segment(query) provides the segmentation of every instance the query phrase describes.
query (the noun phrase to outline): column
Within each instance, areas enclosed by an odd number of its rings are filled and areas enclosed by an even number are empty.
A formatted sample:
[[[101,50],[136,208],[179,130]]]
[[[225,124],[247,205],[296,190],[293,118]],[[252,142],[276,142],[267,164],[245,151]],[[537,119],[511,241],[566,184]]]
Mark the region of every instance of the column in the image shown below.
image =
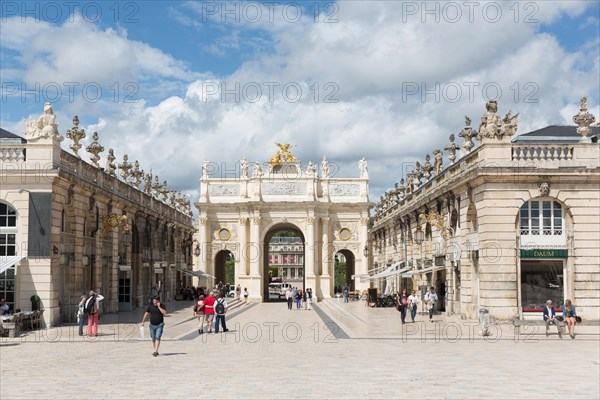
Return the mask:
[[[314,230],[315,226],[314,222],[316,218],[312,215],[307,218],[307,233],[305,253],[306,254],[305,267],[305,278],[310,279],[315,279],[315,270],[314,266],[315,260],[315,249]]]
[[[332,248],[329,241],[329,217],[321,217],[322,225],[322,264],[321,277],[330,277],[331,256]]]
[[[207,243],[207,234],[208,220],[206,215],[199,217],[199,238],[198,238],[201,251],[200,257],[198,259],[198,263],[199,269],[203,271],[214,275],[214,271],[208,271],[207,264],[208,259],[208,255],[209,243]]]
[[[244,216],[239,219],[239,244],[240,248],[239,255],[239,259],[235,261],[237,261],[238,265],[236,269],[236,281],[239,276],[248,276],[247,263],[248,258],[247,245],[247,231],[246,233],[248,218]]]
[[[255,213],[251,219],[250,234],[250,241],[249,245],[248,254],[250,261],[250,277],[260,277],[260,251],[261,247],[260,238],[260,217],[258,213]]]
[[[363,253],[365,246],[368,246],[368,217],[360,217],[361,229],[361,237],[359,253],[362,258],[361,268],[360,269],[357,274],[360,275],[366,274],[369,269],[368,260],[369,262],[369,256],[365,257]],[[369,253],[373,251],[373,249],[369,249]]]

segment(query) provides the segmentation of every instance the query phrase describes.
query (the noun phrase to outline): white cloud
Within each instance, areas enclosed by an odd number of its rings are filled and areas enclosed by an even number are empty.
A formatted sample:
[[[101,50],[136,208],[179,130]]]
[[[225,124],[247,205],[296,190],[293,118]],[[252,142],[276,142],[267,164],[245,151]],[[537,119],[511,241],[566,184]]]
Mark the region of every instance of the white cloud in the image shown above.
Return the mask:
[[[126,152],[131,160],[139,159],[144,169],[153,171],[176,187],[197,193],[202,160],[217,162],[221,171],[231,172],[240,158],[246,156],[249,161],[267,161],[275,150],[274,141],[297,144],[293,151],[304,162],[319,162],[325,154],[340,175],[358,176],[356,161],[364,156],[369,162],[372,200],[399,180],[406,166],[448,143],[448,135],[459,131],[464,125],[464,115],[470,115],[475,125],[485,110],[484,86],[502,88],[499,113],[520,113],[520,133],[550,124],[570,124],[581,95],[589,95],[591,111],[599,117],[599,61],[597,46],[588,45],[575,52],[567,52],[551,35],[539,33],[539,24],[515,23],[511,17],[492,24],[480,18],[471,23],[467,20],[451,23],[421,22],[420,15],[402,22],[402,5],[397,2],[340,2],[336,24],[313,23],[307,17],[295,25],[280,19],[273,23],[254,24],[251,28],[266,30],[272,37],[273,52],[259,54],[223,80],[229,89],[255,82],[262,85],[263,97],[254,103],[242,99],[236,102],[230,93],[222,102],[218,93],[211,94],[215,79],[204,75],[188,85],[186,90],[151,107],[143,101],[113,108],[115,114],[104,116],[90,129],[99,131],[104,148],[113,147],[119,161]],[[110,54],[117,65],[102,65],[110,71],[90,71],[89,79],[112,74],[156,74],[167,78],[184,79],[195,74],[169,55],[146,44],[128,40],[125,34],[91,28],[45,27],[32,36],[51,35],[45,45],[51,48],[64,46],[64,31],[80,28],[103,47],[103,39],[115,39],[117,44]],[[586,2],[542,2],[537,13],[541,22],[550,23],[562,15],[579,15],[585,10]],[[295,81],[302,87],[304,97],[297,103],[285,101],[280,88]],[[63,74],[65,79],[84,72],[74,71],[71,64],[59,71],[55,61],[47,61],[49,73]],[[327,82],[334,82],[340,90],[335,95],[337,103],[324,103]],[[439,100],[431,93],[422,100],[421,93],[409,95],[407,91],[412,82],[419,89],[439,90]],[[37,43],[35,49],[23,56],[41,64],[44,45]],[[279,82],[272,102],[268,98],[264,82]],[[228,45],[222,42],[215,44],[233,48],[246,46],[243,33]],[[24,42],[22,29],[10,35],[10,42]],[[114,60],[120,52],[129,52],[132,58]],[[311,85],[319,87],[320,95],[316,103]],[[460,96],[454,99],[451,89],[461,88]],[[468,84],[475,89],[471,99]]]

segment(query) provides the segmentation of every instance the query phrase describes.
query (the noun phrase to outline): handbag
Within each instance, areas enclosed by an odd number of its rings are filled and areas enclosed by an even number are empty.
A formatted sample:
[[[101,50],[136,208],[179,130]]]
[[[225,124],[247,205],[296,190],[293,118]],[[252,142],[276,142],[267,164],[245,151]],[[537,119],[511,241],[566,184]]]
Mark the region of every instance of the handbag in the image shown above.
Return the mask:
[[[582,322],[582,318],[580,316],[576,316],[575,318],[577,323],[581,323]]]

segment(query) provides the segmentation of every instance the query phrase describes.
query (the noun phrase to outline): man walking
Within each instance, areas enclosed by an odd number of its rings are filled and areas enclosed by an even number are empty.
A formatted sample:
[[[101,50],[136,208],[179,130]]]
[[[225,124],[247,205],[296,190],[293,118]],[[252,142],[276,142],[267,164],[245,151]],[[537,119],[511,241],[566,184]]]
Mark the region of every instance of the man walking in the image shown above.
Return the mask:
[[[141,324],[142,328],[145,321],[148,316],[150,316],[150,335],[152,339],[153,347],[153,356],[155,357],[159,355],[158,351],[159,349],[161,337],[164,329],[164,317],[167,313],[166,306],[160,302],[160,297],[156,295],[153,299],[152,304],[148,305],[146,312],[145,311]]]
[[[214,311],[216,316],[215,325],[215,334],[219,333],[219,322],[223,328],[223,332],[229,332],[226,326],[225,315],[228,305],[226,301],[225,297],[219,297],[216,301],[214,305]]]
[[[293,295],[292,288],[290,287],[288,287],[285,293],[287,304],[288,309],[291,310],[292,310],[293,299]]]
[[[205,319],[207,326],[207,332],[212,334],[212,327],[215,313],[214,306],[216,300],[215,298],[216,292],[212,290],[209,295],[205,298],[204,303],[204,307]]]

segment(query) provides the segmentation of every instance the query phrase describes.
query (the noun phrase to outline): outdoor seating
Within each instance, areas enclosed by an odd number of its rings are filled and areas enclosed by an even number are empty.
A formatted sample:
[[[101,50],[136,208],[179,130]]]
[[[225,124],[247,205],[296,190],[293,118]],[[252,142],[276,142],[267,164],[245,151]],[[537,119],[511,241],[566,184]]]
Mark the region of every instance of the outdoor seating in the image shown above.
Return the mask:
[[[31,330],[38,329],[39,329],[40,321],[40,311],[36,310],[35,310],[31,316],[30,320],[30,324]]]

